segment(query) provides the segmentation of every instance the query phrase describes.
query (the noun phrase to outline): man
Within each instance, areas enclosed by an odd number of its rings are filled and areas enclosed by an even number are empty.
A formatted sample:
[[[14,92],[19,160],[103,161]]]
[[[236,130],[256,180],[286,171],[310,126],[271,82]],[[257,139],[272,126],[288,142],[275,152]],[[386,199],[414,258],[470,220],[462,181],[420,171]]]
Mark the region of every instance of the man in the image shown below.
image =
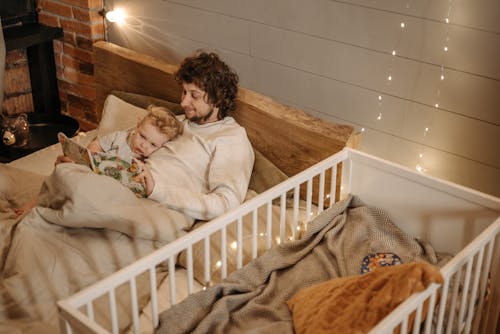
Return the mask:
[[[183,134],[151,155],[147,162],[150,174],[146,175],[146,181],[151,192],[148,197],[172,209],[182,212],[195,219],[210,220],[239,205],[244,200],[250,178],[254,160],[253,150],[244,129],[228,114],[235,109],[238,84],[238,75],[215,54],[203,52],[185,59],[176,73],[176,78],[183,88],[181,104],[186,114],[180,119],[184,123]]]

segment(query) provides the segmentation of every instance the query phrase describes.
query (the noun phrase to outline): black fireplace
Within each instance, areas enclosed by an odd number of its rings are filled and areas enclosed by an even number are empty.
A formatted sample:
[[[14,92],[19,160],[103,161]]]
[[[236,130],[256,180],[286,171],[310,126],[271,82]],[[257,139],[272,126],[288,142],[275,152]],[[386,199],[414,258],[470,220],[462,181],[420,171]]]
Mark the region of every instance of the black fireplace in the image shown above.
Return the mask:
[[[2,22],[4,38],[7,52],[16,49],[27,49],[30,77],[34,108],[34,112],[28,114],[30,133],[28,144],[22,147],[5,146],[0,140],[0,162],[8,162],[28,154],[57,142],[57,133],[62,132],[69,136],[73,136],[79,129],[78,122],[72,118],[61,114],[61,109],[59,97],[53,46],[53,40],[61,38],[63,34],[62,28],[46,26],[38,23],[35,0],[0,0],[0,15]]]

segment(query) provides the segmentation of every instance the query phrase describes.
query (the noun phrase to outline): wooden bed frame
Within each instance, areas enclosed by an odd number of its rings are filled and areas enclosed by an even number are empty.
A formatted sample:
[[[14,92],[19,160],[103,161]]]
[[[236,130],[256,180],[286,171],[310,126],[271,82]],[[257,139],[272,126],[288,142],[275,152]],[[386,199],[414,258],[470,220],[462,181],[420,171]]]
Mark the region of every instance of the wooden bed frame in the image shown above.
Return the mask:
[[[360,143],[360,134],[356,134],[352,126],[334,124],[308,115],[300,110],[283,105],[265,96],[244,88],[240,88],[238,96],[238,107],[233,115],[239,124],[245,127],[252,145],[287,175],[292,176],[331,155],[341,150],[345,147],[357,148]],[[94,68],[97,84],[97,110],[101,111],[106,97],[111,91],[116,90],[151,96],[179,103],[181,94],[181,88],[174,78],[173,74],[177,67],[157,59],[108,42],[100,41],[94,44]]]

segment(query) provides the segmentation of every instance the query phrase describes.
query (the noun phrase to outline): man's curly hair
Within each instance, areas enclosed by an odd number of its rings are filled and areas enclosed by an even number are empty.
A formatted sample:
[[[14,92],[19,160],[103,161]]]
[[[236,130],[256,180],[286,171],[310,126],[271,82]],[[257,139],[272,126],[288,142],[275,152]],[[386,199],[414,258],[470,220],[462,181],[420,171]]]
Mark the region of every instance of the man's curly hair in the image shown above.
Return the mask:
[[[236,108],[236,99],[237,95],[239,78],[235,71],[233,70],[214,53],[199,52],[195,55],[184,59],[175,74],[176,80],[180,83],[194,84],[207,93],[207,102],[213,105],[219,109],[218,118],[222,119]]]

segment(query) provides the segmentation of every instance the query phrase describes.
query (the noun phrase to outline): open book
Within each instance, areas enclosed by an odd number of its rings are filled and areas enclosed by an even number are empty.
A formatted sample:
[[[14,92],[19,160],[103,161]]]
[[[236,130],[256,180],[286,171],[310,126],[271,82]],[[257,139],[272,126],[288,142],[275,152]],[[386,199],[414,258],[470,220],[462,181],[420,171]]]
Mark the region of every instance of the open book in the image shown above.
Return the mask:
[[[71,159],[76,163],[88,166],[90,168],[95,172],[95,168],[91,152],[85,147],[68,137],[64,133],[60,132],[58,134],[58,139],[61,144],[62,148],[63,154]]]
[[[142,164],[136,159],[126,160],[116,155],[103,152],[91,152],[85,147],[68,137],[63,133],[58,133],[58,139],[62,146],[63,154],[71,159],[76,163],[82,164],[87,166],[96,173],[109,176],[117,180],[134,192],[137,197],[146,197],[146,187],[143,179],[140,175],[142,172]]]

